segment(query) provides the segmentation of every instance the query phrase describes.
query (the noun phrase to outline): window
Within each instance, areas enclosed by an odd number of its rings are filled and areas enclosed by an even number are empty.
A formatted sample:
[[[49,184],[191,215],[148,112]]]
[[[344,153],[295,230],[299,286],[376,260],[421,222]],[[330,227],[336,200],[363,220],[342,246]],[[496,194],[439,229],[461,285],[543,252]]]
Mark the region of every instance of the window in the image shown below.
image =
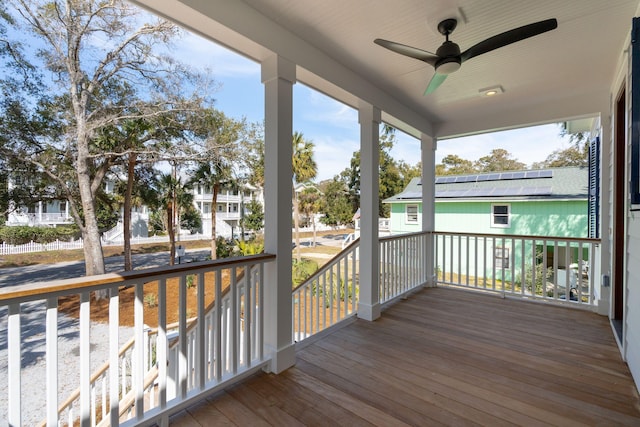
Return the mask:
[[[497,247],[494,248],[495,266],[496,269],[509,269],[509,259],[510,261],[509,252],[509,248]]]
[[[507,228],[510,227],[510,205],[506,204],[493,204],[491,207],[492,210],[491,227]]]
[[[417,223],[418,221],[418,206],[416,205],[407,205],[406,208],[406,222],[409,223]]]

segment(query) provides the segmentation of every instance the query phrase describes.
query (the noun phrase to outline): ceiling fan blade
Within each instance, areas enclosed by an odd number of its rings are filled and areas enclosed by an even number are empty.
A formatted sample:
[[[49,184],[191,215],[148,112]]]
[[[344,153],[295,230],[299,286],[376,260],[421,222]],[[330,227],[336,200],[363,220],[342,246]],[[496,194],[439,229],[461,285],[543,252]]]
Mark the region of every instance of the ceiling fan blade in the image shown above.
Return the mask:
[[[430,81],[423,95],[427,95],[434,92],[445,80],[447,78],[448,74],[440,74],[436,72]]]
[[[440,58],[433,53],[395,42],[378,38],[374,40],[374,44],[375,43],[390,50],[405,56],[420,60],[434,66],[437,61]]]
[[[461,61],[463,62],[477,56],[508,45],[543,33],[557,28],[557,19],[549,19],[527,25],[496,35],[476,44],[465,51],[461,55]]]

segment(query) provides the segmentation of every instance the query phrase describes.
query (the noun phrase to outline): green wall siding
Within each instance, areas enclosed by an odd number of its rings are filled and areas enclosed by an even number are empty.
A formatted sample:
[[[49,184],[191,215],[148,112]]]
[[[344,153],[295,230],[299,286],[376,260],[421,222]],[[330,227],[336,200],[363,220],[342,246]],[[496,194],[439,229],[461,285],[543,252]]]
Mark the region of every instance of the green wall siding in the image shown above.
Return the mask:
[[[496,203],[510,205],[510,226],[505,228],[491,226],[491,209],[492,201],[482,202],[452,202],[442,201],[436,202],[435,211],[435,231],[465,232],[483,234],[501,234],[534,235],[564,237],[587,237],[587,200],[567,201],[523,201],[501,202]],[[406,224],[405,203],[393,203],[391,207],[391,232],[395,234],[421,231],[422,204],[418,202],[419,224]]]
[[[421,220],[422,218],[422,202],[418,203],[403,203],[399,204],[397,203],[391,204],[390,227],[391,234],[398,234],[414,232],[418,232],[422,230]],[[406,223],[406,205],[414,205],[418,204],[418,223]]]

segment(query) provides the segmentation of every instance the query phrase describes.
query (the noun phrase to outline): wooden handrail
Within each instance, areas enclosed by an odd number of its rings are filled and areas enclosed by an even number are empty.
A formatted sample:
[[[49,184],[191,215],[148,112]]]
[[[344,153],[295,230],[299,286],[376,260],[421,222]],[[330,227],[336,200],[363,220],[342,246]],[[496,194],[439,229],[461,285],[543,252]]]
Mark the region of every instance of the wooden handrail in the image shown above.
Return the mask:
[[[147,281],[152,281],[163,276],[182,273],[193,274],[200,271],[223,268],[231,266],[271,261],[277,257],[273,254],[260,254],[255,255],[183,264],[117,273],[109,273],[100,275],[45,282],[39,282],[2,288],[0,292],[0,303],[9,304],[15,299],[30,300],[42,299],[57,295],[61,295],[103,289],[109,284],[128,283],[143,279]]]

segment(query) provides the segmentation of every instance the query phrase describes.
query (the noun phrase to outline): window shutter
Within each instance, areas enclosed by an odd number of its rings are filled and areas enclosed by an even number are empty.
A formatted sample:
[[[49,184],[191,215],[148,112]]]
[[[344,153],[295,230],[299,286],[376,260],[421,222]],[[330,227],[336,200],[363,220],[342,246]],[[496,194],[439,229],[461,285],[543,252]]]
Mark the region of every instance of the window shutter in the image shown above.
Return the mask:
[[[600,194],[600,188],[599,184],[600,178],[600,165],[599,161],[600,155],[600,142],[599,137],[597,137],[589,143],[589,177],[588,212],[588,237],[593,238],[599,238],[599,216]]]

